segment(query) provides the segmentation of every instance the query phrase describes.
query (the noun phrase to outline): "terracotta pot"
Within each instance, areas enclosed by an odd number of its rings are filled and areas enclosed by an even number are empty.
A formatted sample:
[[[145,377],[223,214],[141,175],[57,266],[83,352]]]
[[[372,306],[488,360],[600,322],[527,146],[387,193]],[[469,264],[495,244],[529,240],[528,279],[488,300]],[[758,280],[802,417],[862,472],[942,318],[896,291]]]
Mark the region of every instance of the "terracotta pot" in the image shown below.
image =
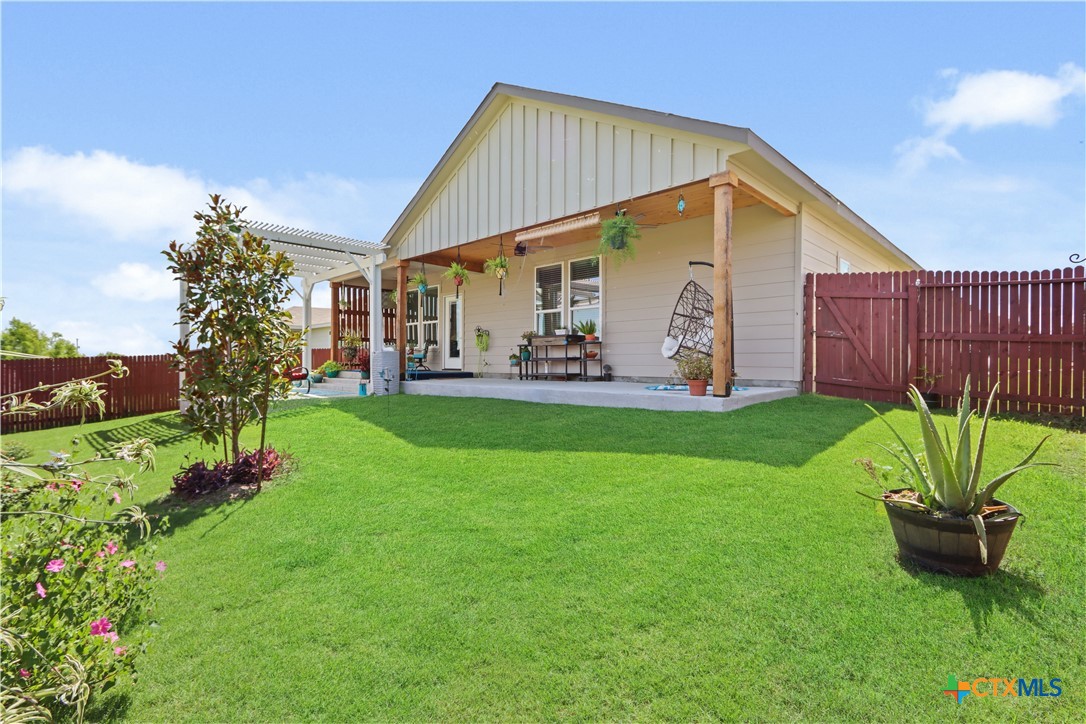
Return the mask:
[[[966,518],[936,517],[919,511],[911,510],[884,501],[901,557],[931,571],[963,576],[975,576],[990,575],[998,569],[1020,514],[1015,508],[994,498],[991,505],[1008,505],[1007,511],[984,521],[988,548],[987,563],[981,563],[979,538],[972,522]]]
[[[463,283],[463,277],[462,277],[456,276],[458,277],[454,277],[454,282],[455,286],[460,287]]]
[[[706,396],[708,384],[709,380],[685,380],[689,388],[689,392],[691,396]]]
[[[598,336],[595,334],[587,334],[589,335],[585,335],[585,341],[598,341]]]
[[[590,359],[594,359],[598,356],[599,352],[594,350],[592,351],[586,351],[585,356],[586,354],[586,358]]]

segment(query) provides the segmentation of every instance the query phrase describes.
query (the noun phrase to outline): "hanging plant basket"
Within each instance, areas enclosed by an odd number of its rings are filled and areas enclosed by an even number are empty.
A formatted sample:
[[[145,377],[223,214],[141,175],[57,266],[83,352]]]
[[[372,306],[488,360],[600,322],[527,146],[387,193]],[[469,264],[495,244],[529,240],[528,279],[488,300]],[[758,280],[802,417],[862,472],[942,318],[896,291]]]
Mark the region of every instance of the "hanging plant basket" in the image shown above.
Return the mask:
[[[412,284],[415,284],[420,294],[425,294],[429,286],[427,278],[424,272],[418,272],[410,280]]]
[[[636,221],[624,212],[620,212],[613,217],[604,220],[601,224],[598,252],[599,256],[611,256],[619,263],[634,258],[635,250],[634,241],[640,238],[640,232]]]
[[[452,281],[457,288],[457,298],[459,294],[459,288],[466,283],[471,283],[468,274],[468,270],[459,262],[452,262],[449,269],[443,273],[443,277]]]

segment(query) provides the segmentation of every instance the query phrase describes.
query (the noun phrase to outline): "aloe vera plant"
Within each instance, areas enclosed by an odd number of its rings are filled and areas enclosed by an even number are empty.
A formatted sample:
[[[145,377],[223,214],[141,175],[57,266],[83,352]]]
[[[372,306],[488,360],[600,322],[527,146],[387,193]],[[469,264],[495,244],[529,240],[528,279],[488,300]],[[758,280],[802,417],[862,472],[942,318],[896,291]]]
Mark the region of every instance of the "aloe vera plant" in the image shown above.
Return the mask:
[[[880,445],[912,474],[921,501],[893,498],[890,502],[920,510],[934,515],[949,514],[967,518],[973,523],[979,537],[982,560],[987,562],[987,540],[982,516],[997,490],[1014,475],[1030,468],[1054,463],[1030,463],[1049,437],[1044,438],[1018,465],[981,485],[982,466],[989,421],[998,383],[992,390],[987,403],[973,455],[971,422],[975,414],[971,408],[969,395],[970,381],[967,377],[958,411],[955,434],[946,426],[941,435],[919,389],[914,385],[910,386],[908,395],[918,414],[923,443],[923,452],[916,453],[891,424],[872,407],[867,406],[893,433],[900,447],[896,449]]]

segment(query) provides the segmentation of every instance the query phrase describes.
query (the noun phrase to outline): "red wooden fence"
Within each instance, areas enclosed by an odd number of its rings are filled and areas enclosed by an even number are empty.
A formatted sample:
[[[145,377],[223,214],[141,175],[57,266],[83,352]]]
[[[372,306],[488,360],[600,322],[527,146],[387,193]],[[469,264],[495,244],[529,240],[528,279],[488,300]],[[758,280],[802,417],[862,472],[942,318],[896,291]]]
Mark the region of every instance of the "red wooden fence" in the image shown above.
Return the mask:
[[[1048,271],[1020,272],[897,272],[862,274],[807,274],[806,283],[804,389],[828,395],[878,401],[906,402],[905,392],[911,383],[940,397],[945,405],[955,404],[969,375],[974,397],[986,397],[997,382],[999,411],[1086,414],[1086,271],[1082,266]]]
[[[127,377],[116,379],[108,376],[97,380],[105,385],[104,401],[106,410],[104,419],[110,419],[179,409],[178,395],[179,379],[177,371],[169,369],[170,354],[150,356],[127,356],[122,358],[130,373]],[[52,384],[99,373],[108,370],[105,357],[83,357],[77,358],[0,360],[0,392],[5,395],[29,389],[43,383]],[[4,433],[41,429],[79,423],[80,413],[57,409],[32,416],[14,415],[2,422]],[[41,403],[49,398],[48,394],[36,393],[33,399]],[[87,417],[88,421],[100,419],[95,412]]]

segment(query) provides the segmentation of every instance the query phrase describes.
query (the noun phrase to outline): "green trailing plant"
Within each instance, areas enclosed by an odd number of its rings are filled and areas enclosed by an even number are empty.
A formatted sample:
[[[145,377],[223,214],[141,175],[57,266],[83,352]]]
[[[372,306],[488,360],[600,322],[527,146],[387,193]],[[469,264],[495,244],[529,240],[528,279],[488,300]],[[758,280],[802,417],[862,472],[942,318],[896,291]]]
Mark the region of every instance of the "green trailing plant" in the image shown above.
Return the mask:
[[[398,294],[396,290],[390,290],[384,294],[385,307],[390,308],[395,308],[398,303]]]
[[[358,334],[352,333],[348,333],[341,336],[341,340],[344,348],[350,347],[357,348],[362,345],[362,339]]]
[[[260,451],[264,448],[269,402],[287,397],[291,383],[280,374],[296,364],[302,349],[301,333],[291,329],[291,315],[284,308],[294,290],[290,281],[295,265],[284,253],[272,251],[266,240],[245,230],[244,209],[230,204],[217,194],[211,195],[207,211],[193,215],[200,225],[194,242],[182,245],[173,240],[165,252],[169,269],[188,289],[178,308],[182,322],[189,325],[174,347],[174,367],[184,373],[181,392],[188,405],[181,417],[210,445],[223,444],[225,459],[234,460],[241,456],[240,433],[252,421],[260,421]]]
[[[619,264],[635,257],[636,251],[634,241],[640,239],[640,231],[635,220],[624,212],[620,212],[614,216],[606,219],[601,224],[598,253],[601,257],[610,256]]]
[[[34,459],[33,452],[7,450],[0,458],[0,547],[4,552],[0,616],[0,720],[10,722],[82,720],[89,699],[113,686],[125,675],[135,678],[135,665],[146,645],[148,630],[139,620],[150,609],[155,582],[165,573],[166,563],[155,559],[157,539],[168,523],[165,519],[154,521],[137,506],[123,502],[135,492],[134,472],[118,468],[132,465],[141,472],[154,469],[155,446],[146,438],[120,442],[92,455],[80,454],[78,434],[70,451],[51,452],[47,460]],[[20,416],[33,416],[58,408],[104,413],[103,390],[97,379],[107,375],[122,377],[129,372],[116,360],[109,360],[109,371],[68,382],[42,385],[0,397],[0,418],[5,424]],[[93,469],[103,464],[115,471],[99,475]],[[31,459],[22,461],[6,454],[10,451]]]
[[[597,326],[595,320],[584,320],[574,325],[576,330],[583,335],[588,336],[596,335],[597,331]]]
[[[699,352],[689,352],[677,358],[676,366],[678,375],[685,380],[708,380],[712,379],[712,358]]]
[[[428,286],[428,281],[425,273],[420,271],[411,277],[410,283],[418,287],[420,292],[425,293],[426,289]]]
[[[1050,436],[1045,436],[1018,465],[982,484],[982,466],[987,438],[989,419],[998,386],[993,387],[987,402],[973,454],[971,422],[976,413],[971,408],[969,393],[971,380],[967,377],[959,405],[955,429],[945,426],[941,434],[918,388],[911,384],[908,395],[917,413],[923,447],[923,451],[914,451],[899,432],[872,406],[867,407],[893,432],[898,448],[878,445],[902,465],[912,483],[912,490],[901,493],[885,491],[882,499],[894,504],[934,515],[948,515],[972,520],[979,537],[982,561],[987,563],[987,541],[982,516],[998,489],[1013,476],[1027,469],[1052,463],[1030,463]]]

